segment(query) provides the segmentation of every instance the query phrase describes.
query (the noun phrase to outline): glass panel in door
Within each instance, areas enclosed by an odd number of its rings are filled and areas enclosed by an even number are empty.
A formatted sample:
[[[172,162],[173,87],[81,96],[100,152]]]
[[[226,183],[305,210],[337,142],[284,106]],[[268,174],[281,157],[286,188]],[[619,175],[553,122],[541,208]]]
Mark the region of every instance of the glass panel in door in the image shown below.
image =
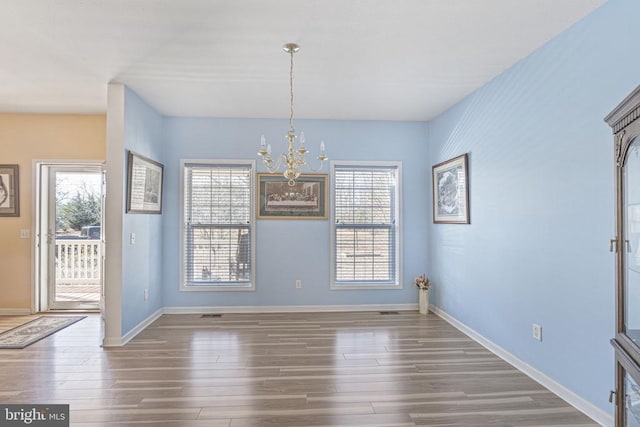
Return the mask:
[[[625,408],[625,425],[628,427],[640,427],[640,388],[631,376],[625,371],[624,389],[625,387],[625,400],[624,404]]]
[[[625,333],[640,349],[640,184],[640,138],[636,138],[629,148],[624,168],[624,191],[625,215],[623,245],[624,261],[624,292],[625,298],[623,306]]]
[[[50,211],[49,224],[50,262],[49,308],[54,309],[98,309],[100,300],[102,281],[102,170],[98,167],[65,166],[50,168]]]

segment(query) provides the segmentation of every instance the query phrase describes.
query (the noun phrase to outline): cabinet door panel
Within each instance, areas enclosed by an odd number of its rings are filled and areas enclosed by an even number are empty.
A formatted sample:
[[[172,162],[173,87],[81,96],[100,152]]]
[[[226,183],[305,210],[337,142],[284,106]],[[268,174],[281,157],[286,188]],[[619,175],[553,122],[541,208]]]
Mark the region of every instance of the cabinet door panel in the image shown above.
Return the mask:
[[[623,244],[622,251],[624,255],[623,311],[624,319],[624,331],[640,349],[640,138],[635,138],[628,150],[624,166],[623,193],[624,206],[623,215],[625,214]]]

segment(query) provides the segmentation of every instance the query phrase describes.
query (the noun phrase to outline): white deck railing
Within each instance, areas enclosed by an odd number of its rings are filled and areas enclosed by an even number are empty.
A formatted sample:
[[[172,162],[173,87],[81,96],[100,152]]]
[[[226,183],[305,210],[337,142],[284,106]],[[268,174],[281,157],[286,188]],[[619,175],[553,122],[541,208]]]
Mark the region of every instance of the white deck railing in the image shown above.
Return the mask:
[[[55,263],[56,283],[100,283],[101,273],[101,244],[100,240],[89,240],[55,239]]]

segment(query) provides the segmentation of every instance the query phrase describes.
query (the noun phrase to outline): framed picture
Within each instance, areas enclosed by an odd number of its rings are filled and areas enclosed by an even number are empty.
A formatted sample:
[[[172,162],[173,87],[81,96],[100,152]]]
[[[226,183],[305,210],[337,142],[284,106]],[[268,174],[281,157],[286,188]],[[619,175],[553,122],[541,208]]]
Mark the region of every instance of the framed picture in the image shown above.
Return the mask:
[[[280,174],[274,174],[258,173],[258,206],[257,219],[327,219],[327,174],[301,174],[295,181],[295,186],[289,186],[288,181]]]
[[[470,224],[469,204],[467,153],[462,155],[438,164],[432,167],[433,193],[433,223]]]
[[[158,214],[162,213],[163,168],[162,164],[137,154],[129,151],[128,156],[127,191],[126,213]]]
[[[19,190],[19,167],[16,163],[15,165],[0,165],[0,217],[20,217]]]

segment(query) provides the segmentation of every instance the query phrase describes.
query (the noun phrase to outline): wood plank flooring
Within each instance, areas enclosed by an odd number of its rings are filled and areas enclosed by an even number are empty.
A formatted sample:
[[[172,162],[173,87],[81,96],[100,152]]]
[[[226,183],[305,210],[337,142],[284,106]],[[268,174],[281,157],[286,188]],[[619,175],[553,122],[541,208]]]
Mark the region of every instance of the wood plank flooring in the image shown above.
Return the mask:
[[[510,426],[593,426],[598,425],[562,400],[479,345],[433,314],[425,316],[411,311],[387,316],[376,312],[345,313],[227,314],[214,319],[197,315],[164,315],[122,348],[101,349],[101,319],[95,314],[23,350],[0,350],[0,402],[7,403],[70,404],[72,426],[142,425],[161,426],[315,426]],[[0,331],[24,322],[25,317],[0,316]]]

